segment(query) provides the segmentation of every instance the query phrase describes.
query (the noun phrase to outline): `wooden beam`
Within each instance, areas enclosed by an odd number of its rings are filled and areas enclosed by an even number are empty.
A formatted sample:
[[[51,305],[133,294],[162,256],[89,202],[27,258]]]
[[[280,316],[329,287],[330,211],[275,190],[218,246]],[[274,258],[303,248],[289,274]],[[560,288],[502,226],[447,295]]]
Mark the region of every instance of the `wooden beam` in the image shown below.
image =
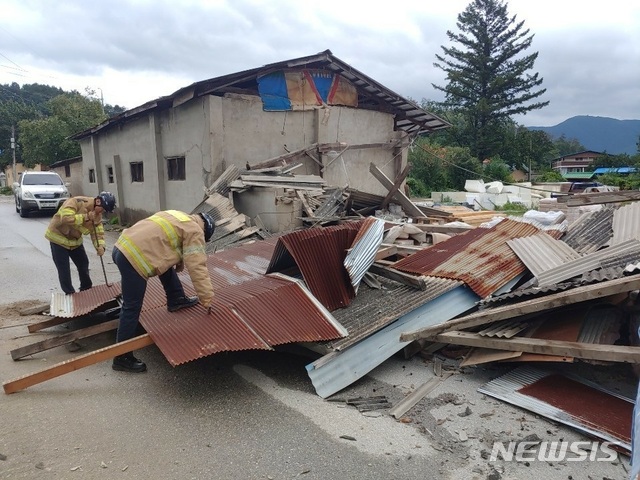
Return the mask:
[[[29,355],[37,353],[66,344],[70,343],[74,341],[109,331],[117,329],[119,320],[116,319],[88,327],[77,330],[61,335],[38,342],[18,348],[11,351],[11,356],[14,361]]]
[[[381,205],[381,208],[385,209],[388,205],[390,201],[395,194],[396,193],[410,171],[412,167],[411,163],[407,163],[407,164],[403,170],[395,180],[393,186],[385,197]]]
[[[542,297],[494,308],[490,308],[456,319],[425,328],[414,332],[400,334],[400,341],[411,341],[423,338],[430,338],[442,332],[450,330],[461,330],[546,310],[554,309],[568,305],[601,298],[620,293],[640,289],[640,276],[635,275],[576,288]]]
[[[411,225],[421,229],[423,232],[430,233],[458,234],[468,232],[466,231],[472,230],[477,227],[467,226],[448,226],[433,224],[426,224],[412,223]]]
[[[379,249],[375,256],[375,260],[373,261],[378,261],[390,257],[388,256],[396,255],[398,251],[398,250],[396,246],[387,246],[389,247],[384,247]]]
[[[296,190],[297,195],[301,201],[304,209],[307,215],[307,216],[311,217],[315,216],[313,211],[310,207],[305,197],[304,193],[300,190]]]
[[[408,216],[415,217],[421,217],[425,215],[414,203],[400,191],[395,191],[393,198],[401,205]],[[391,190],[395,184],[374,164],[370,163],[370,171],[373,175],[387,190]]]
[[[569,206],[577,206],[601,204],[621,202],[640,200],[640,191],[616,191],[614,192],[606,192],[590,193],[569,195],[557,197],[557,203],[565,203]]]
[[[430,340],[445,343],[502,350],[561,356],[603,361],[634,363],[640,363],[640,346],[631,346],[607,345],[565,341],[531,338],[520,338],[516,337],[508,339],[485,337],[475,333],[458,331],[452,331],[432,336]]]
[[[111,359],[115,357],[153,344],[154,342],[147,333],[129,340],[122,342],[64,361],[52,366],[30,374],[3,383],[4,393],[11,394],[51,379],[87,366]]]
[[[424,278],[408,274],[379,264],[379,262],[375,262],[369,269],[370,272],[375,274],[421,290],[426,290],[426,282]]]

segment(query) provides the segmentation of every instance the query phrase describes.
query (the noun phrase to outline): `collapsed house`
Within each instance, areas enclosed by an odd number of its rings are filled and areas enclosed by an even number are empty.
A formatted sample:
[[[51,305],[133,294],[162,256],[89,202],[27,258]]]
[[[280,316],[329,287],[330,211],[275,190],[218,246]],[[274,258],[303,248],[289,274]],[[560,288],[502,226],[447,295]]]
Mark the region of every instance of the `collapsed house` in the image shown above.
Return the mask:
[[[406,168],[408,141],[417,134],[432,132],[448,127],[449,123],[397,94],[333,55],[329,50],[318,54],[279,62],[248,70],[201,81],[122,113],[71,137],[79,142],[82,150],[82,193],[91,195],[102,190],[113,191],[118,201],[118,213],[123,223],[131,223],[167,208],[189,211],[202,200],[204,191],[230,167],[256,170],[296,163],[296,174],[321,177],[322,183],[385,196],[387,190],[367,172],[372,162],[388,177],[395,178]],[[261,211],[260,220],[271,230],[292,228],[303,207],[301,199],[281,200],[282,184],[273,181],[271,188],[245,194],[235,207],[251,220]],[[244,184],[254,180],[245,177]],[[288,221],[282,220],[288,211]]]

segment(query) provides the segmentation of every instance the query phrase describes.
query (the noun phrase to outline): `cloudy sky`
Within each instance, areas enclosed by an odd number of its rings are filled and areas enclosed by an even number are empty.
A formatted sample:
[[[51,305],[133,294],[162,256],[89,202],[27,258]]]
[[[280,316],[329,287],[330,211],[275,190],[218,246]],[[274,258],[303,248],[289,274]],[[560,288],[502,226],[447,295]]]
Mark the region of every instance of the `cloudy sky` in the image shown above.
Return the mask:
[[[411,0],[378,2],[355,0],[292,1],[288,0],[116,0],[104,1],[70,0],[0,0],[0,85],[38,83],[84,92],[88,87],[107,103],[132,108],[198,81],[330,49],[334,55],[399,94],[417,100],[442,100],[442,95],[431,84],[445,85],[444,73],[432,66],[443,45],[447,45],[447,29],[457,32],[456,19],[472,0]],[[542,76],[550,106],[515,119],[527,126],[551,126],[575,115],[605,116],[621,119],[640,119],[640,2],[625,0],[590,2],[571,0],[507,0],[508,10],[535,35],[530,53],[540,52],[534,70]]]

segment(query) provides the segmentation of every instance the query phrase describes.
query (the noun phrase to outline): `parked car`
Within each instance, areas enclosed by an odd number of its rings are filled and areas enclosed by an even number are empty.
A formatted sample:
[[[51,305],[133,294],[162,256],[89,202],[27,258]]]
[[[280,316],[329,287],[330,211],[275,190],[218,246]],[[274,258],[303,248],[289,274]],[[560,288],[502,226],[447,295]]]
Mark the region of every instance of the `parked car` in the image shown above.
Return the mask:
[[[67,187],[60,176],[56,172],[42,171],[24,171],[20,177],[19,182],[14,182],[12,186],[14,193],[16,211],[21,217],[25,217],[32,211],[56,211],[64,201],[70,197]]]

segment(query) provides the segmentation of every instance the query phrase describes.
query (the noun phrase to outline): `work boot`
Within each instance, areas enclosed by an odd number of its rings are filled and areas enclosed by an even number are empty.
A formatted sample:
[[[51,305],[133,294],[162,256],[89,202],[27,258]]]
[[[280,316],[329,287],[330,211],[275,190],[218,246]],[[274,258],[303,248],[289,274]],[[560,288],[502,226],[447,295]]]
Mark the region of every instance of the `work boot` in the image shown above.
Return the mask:
[[[169,312],[174,312],[180,309],[184,308],[188,308],[194,306],[199,302],[198,297],[188,297],[184,296],[186,297],[181,297],[176,300],[173,304],[169,304],[167,308]]]
[[[132,352],[130,352],[123,355],[117,356],[113,359],[112,369],[119,371],[124,371],[136,373],[140,373],[146,371],[146,364],[135,357]]]

